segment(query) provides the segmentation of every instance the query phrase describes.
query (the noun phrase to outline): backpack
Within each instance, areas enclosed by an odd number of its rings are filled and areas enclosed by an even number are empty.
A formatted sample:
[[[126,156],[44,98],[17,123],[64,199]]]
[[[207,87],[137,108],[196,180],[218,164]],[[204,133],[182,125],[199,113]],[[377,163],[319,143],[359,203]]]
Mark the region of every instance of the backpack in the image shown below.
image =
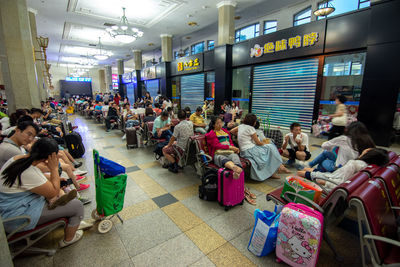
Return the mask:
[[[199,198],[204,200],[211,201],[217,201],[218,197],[218,169],[211,169],[206,171],[206,172],[202,178],[202,183],[199,187]]]
[[[168,141],[164,141],[164,142],[157,143],[153,151],[155,155],[156,160],[159,160],[162,156],[163,158],[163,153],[162,151],[163,147],[167,145],[168,143]]]

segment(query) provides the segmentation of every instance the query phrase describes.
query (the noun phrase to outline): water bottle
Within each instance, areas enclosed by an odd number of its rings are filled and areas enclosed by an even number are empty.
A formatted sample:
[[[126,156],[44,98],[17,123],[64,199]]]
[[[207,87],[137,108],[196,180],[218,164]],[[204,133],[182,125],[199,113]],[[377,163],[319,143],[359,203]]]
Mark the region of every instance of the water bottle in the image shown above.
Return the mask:
[[[200,150],[200,153],[201,159],[205,165],[208,165],[207,157],[205,156],[205,152],[202,150]]]

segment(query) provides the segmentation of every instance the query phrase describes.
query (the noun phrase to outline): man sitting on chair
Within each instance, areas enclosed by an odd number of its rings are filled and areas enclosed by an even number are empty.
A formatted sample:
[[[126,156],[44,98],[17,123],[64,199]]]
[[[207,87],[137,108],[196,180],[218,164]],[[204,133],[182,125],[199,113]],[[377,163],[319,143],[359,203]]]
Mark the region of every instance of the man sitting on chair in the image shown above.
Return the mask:
[[[166,139],[166,141],[169,141],[172,135],[172,133],[170,129],[171,127],[171,121],[169,117],[169,115],[167,111],[163,111],[160,116],[157,117],[154,121],[154,123],[152,133],[155,138],[160,139]]]

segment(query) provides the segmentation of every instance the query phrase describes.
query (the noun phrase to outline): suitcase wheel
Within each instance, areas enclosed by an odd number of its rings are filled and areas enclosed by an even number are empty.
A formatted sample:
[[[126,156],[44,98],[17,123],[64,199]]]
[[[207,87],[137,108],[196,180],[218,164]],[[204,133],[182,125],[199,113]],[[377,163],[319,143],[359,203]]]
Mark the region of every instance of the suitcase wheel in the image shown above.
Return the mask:
[[[243,199],[240,203],[240,205],[243,205],[244,204],[244,200]]]
[[[126,147],[129,151],[130,148],[129,145],[127,143]]]
[[[229,206],[225,206],[224,209],[226,211],[227,211],[231,208]]]

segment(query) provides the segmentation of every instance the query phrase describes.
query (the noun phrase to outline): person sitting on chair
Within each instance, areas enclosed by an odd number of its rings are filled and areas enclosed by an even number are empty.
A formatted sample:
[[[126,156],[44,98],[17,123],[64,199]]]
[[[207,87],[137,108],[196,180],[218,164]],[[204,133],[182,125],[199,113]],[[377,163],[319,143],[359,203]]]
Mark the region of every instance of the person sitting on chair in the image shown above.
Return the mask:
[[[191,115],[189,119],[193,123],[194,129],[194,131],[199,133],[202,134],[206,134],[206,125],[204,119],[201,114],[202,114],[202,106],[201,108],[200,106],[196,108],[196,112]]]
[[[163,111],[160,116],[157,117],[154,121],[154,123],[152,133],[155,138],[160,139],[166,139],[166,141],[169,141],[172,135],[172,133],[170,129],[171,127],[171,120],[167,111]]]
[[[178,110],[178,118],[180,122],[174,127],[173,135],[170,140],[168,144],[163,149],[163,153],[165,157],[170,163],[170,164],[162,167],[168,168],[172,172],[177,173],[179,168],[177,161],[178,153],[182,155],[186,148],[187,142],[189,137],[193,135],[193,124],[189,121],[186,120],[186,112],[183,110]]]
[[[112,120],[118,121],[120,115],[119,108],[120,107],[115,104],[116,103],[110,102],[110,106],[107,112],[107,115],[105,121],[107,130],[105,131],[109,132],[111,127],[111,120]]]

